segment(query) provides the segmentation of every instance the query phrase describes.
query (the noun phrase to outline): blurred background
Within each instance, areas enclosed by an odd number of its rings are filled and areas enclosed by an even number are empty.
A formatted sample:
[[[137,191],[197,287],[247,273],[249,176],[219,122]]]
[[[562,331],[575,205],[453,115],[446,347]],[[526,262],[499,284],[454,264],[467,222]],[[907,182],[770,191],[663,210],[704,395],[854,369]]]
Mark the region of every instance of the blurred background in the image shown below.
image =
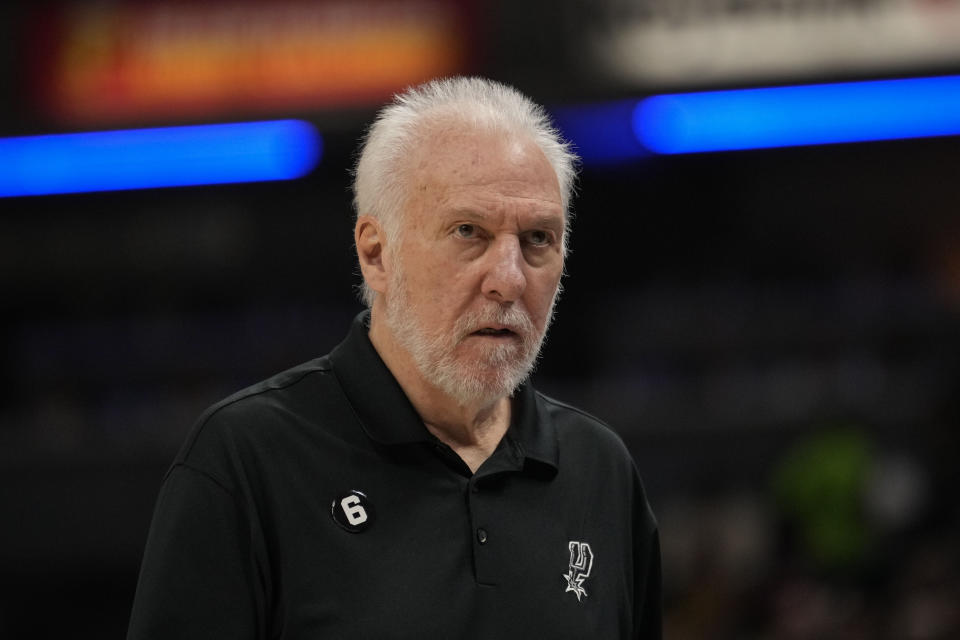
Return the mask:
[[[330,350],[357,311],[349,170],[358,139],[380,103],[408,84],[455,73],[482,74],[514,85],[549,108],[584,156],[564,295],[535,382],[540,389],[582,407],[615,426],[633,453],[660,522],[664,556],[666,637],[670,640],[844,638],[941,639],[960,637],[960,553],[957,490],[960,347],[960,142],[959,129],[862,137],[765,142],[763,148],[658,154],[638,130],[637,105],[650,96],[718,90],[936,77],[960,73],[960,0],[493,0],[335,0],[326,2],[217,0],[213,2],[50,2],[0,7],[0,186],[0,379],[0,638],[123,637],[151,514],[163,474],[202,409],[237,389]],[[211,178],[221,184],[117,190],[101,183],[74,183],[63,189],[27,187],[27,170],[96,175],[96,160],[62,162],[36,152],[3,155],[5,141],[40,135],[290,119],[301,121],[308,158],[284,179]],[[107,165],[107,174],[142,165],[156,174],[154,151]],[[868,103],[855,107],[865,120],[882,109]],[[947,89],[923,101],[936,108]],[[833,120],[829,104],[816,122]]]

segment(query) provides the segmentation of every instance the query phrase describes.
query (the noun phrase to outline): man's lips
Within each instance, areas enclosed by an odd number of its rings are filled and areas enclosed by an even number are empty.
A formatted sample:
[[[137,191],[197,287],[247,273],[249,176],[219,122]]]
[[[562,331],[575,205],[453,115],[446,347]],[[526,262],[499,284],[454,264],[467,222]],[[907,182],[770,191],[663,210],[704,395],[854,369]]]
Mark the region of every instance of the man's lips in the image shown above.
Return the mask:
[[[499,338],[507,338],[518,337],[518,333],[515,331],[507,327],[497,327],[486,327],[475,331],[470,334],[471,336],[475,336]]]

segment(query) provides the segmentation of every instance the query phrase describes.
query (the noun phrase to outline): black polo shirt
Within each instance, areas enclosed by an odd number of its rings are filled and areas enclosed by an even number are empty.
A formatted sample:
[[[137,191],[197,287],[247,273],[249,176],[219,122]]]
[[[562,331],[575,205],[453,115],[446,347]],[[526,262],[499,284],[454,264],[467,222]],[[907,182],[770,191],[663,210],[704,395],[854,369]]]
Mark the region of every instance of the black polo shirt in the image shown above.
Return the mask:
[[[473,474],[457,455],[428,431],[367,337],[367,314],[359,315],[346,340],[331,353],[266,380],[211,407],[199,421],[164,480],[148,538],[129,630],[130,639],[361,638],[660,638],[660,575],[657,530],[632,461],[620,439],[597,419],[523,386],[514,395],[511,427],[491,457]]]

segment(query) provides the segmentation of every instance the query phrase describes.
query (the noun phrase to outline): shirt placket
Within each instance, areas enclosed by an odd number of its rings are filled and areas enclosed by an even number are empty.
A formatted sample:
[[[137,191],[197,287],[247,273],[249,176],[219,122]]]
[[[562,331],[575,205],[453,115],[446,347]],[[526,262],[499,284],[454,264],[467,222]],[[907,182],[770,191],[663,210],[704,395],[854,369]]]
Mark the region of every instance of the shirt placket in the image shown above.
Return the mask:
[[[522,457],[512,444],[504,443],[478,471],[471,477],[467,487],[467,502],[470,518],[475,577],[477,584],[488,586],[497,586],[502,576],[503,558],[510,544],[503,521],[504,501],[510,499],[503,489],[502,475],[519,472],[522,467]],[[491,489],[494,484],[499,488]]]

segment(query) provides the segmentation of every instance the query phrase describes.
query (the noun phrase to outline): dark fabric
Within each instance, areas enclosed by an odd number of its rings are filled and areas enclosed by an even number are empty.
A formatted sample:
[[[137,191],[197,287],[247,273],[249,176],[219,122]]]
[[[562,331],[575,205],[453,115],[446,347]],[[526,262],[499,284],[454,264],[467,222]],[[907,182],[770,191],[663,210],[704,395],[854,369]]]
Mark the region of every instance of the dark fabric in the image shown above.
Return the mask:
[[[201,417],[164,480],[148,539],[128,634],[129,639],[338,638],[660,638],[660,569],[657,530],[635,468],[621,440],[597,419],[524,386],[515,393],[512,425],[494,453],[474,475],[452,450],[431,435],[368,340],[365,314],[359,315],[345,341],[327,355],[280,374],[214,405]],[[365,494],[371,517],[361,532],[334,521],[333,512],[353,489]]]

